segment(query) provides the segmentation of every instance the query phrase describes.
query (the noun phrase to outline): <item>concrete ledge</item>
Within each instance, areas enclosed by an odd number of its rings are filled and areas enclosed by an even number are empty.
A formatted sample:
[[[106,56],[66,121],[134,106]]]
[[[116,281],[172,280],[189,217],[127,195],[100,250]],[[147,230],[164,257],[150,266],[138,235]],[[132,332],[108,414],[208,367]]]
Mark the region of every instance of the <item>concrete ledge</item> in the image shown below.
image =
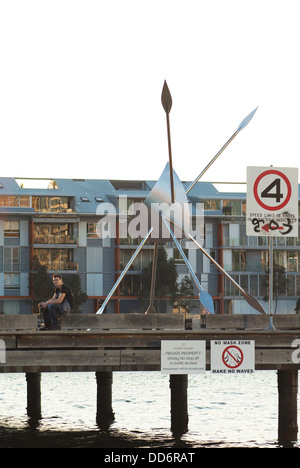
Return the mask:
[[[8,315],[0,314],[0,331],[21,330],[36,330],[37,326],[37,315],[29,315],[24,314],[12,315]]]
[[[171,329],[185,330],[185,320],[183,314],[155,314],[151,315],[141,314],[72,314],[61,319],[61,326],[62,330],[74,329],[105,330],[120,330],[124,329],[128,330],[133,329],[133,330],[162,329],[162,330]]]
[[[269,324],[269,315],[243,314],[233,314],[231,315],[204,315],[199,319],[192,319],[192,330],[198,330],[202,328],[209,329],[242,329],[264,330],[268,328]],[[300,329],[300,315],[292,314],[284,314],[280,315],[273,315],[273,324],[276,329],[287,330]]]

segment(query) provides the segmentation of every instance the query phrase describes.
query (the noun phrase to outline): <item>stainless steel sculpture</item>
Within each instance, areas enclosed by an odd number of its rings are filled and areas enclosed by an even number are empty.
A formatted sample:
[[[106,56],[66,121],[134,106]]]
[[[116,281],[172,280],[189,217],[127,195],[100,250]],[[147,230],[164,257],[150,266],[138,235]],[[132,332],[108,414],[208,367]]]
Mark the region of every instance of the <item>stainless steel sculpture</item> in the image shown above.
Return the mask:
[[[166,82],[164,82],[161,99],[166,115],[169,161],[159,179],[144,202],[150,211],[155,212],[159,221],[158,226],[152,226],[125,268],[103,303],[97,314],[103,313],[108,302],[147,240],[151,238],[154,242],[154,249],[149,306],[145,313],[155,313],[154,304],[158,249],[158,243],[165,237],[162,231],[163,226],[171,236],[183,259],[199,292],[199,301],[207,313],[214,313],[214,309],[213,300],[209,293],[205,291],[187,258],[180,244],[179,239],[186,238],[193,242],[195,245],[242,294],[246,301],[258,312],[265,314],[266,312],[256,298],[245,291],[205,250],[189,232],[189,227],[190,215],[187,195],[210,167],[240,132],[244,128],[246,127],[253,117],[257,109],[255,109],[241,122],[237,129],[224,145],[189,187],[185,190],[179,178],[173,168],[170,127],[170,120],[169,116],[172,106],[172,98]]]

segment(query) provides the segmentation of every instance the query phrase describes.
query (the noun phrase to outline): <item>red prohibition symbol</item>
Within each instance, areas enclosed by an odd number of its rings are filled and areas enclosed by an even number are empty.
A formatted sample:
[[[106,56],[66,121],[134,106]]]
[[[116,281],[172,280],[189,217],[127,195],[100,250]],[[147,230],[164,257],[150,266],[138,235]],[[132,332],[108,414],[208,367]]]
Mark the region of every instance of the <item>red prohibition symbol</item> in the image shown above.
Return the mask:
[[[233,369],[237,368],[242,364],[244,357],[242,350],[238,347],[234,345],[229,345],[231,346],[226,347],[223,352],[222,355],[222,360],[225,366],[229,368]]]
[[[280,171],[273,169],[265,171],[259,175],[255,181],[253,188],[254,197],[259,205],[266,210],[275,211],[279,210],[285,207],[291,198],[292,190],[290,182],[286,175]],[[278,176],[283,179],[286,185],[287,189],[287,193],[285,199],[278,205],[274,206],[270,206],[264,203],[261,199],[263,197],[268,198],[276,198],[277,203],[284,196],[280,192],[279,185],[275,185],[278,183],[280,184],[280,179],[274,179],[274,182],[267,187],[259,196],[258,191],[258,185],[261,180],[266,176],[271,174]],[[276,194],[272,194],[267,190],[270,189],[276,187]],[[266,191],[267,193],[263,195]]]

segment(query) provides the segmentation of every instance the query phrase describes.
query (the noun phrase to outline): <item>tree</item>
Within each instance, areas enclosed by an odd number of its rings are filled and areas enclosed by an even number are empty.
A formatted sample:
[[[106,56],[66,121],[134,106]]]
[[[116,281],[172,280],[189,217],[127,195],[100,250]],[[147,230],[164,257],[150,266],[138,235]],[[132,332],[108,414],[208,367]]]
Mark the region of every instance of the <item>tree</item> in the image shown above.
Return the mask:
[[[286,293],[287,283],[286,272],[284,267],[277,264],[274,264],[273,269],[273,298],[275,298],[275,308],[274,313],[276,313],[277,309],[278,301],[278,297],[281,295],[285,295]],[[265,287],[268,291],[269,285],[269,271],[266,271],[266,277],[264,282],[263,283],[263,287]],[[264,302],[269,300],[269,293],[263,297]]]
[[[79,275],[77,274],[72,274],[67,276],[66,280],[66,284],[71,288],[73,295],[74,299],[74,303],[72,309],[72,313],[80,313],[80,311],[79,306],[86,301],[88,297],[86,293],[82,291],[81,286],[81,280]]]
[[[185,317],[190,311],[191,313],[191,310],[199,307],[199,301],[194,300],[195,294],[196,296],[193,282],[189,276],[185,275],[183,279],[181,281],[179,285],[178,292],[178,297],[177,302],[176,302],[179,307],[183,308],[185,312]]]
[[[30,275],[30,287],[32,295],[32,309],[33,313],[38,313],[38,305],[39,303],[48,299],[53,296],[53,284],[51,276],[48,272],[46,267],[40,263],[37,257],[33,258],[32,272]]]
[[[163,246],[159,246],[158,253],[155,295],[157,302],[157,312],[159,312],[161,299],[164,297],[170,297],[170,303],[173,305],[176,300],[178,286],[177,281],[178,275],[174,259],[172,258],[168,259],[166,251]],[[150,262],[148,266],[143,269],[141,277],[142,285],[142,291],[140,297],[142,300],[149,299],[150,295],[152,271],[152,262]]]

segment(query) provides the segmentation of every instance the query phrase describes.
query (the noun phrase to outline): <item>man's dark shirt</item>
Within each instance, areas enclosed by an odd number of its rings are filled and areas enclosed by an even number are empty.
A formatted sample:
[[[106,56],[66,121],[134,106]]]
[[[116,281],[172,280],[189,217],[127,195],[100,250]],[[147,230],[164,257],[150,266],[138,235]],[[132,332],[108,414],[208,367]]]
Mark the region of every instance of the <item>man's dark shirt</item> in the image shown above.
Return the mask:
[[[59,297],[60,293],[65,294],[67,294],[66,295],[63,302],[66,300],[68,301],[71,306],[72,304],[72,297],[71,290],[69,286],[63,283],[61,287],[61,289],[57,287],[55,291],[57,298]]]

